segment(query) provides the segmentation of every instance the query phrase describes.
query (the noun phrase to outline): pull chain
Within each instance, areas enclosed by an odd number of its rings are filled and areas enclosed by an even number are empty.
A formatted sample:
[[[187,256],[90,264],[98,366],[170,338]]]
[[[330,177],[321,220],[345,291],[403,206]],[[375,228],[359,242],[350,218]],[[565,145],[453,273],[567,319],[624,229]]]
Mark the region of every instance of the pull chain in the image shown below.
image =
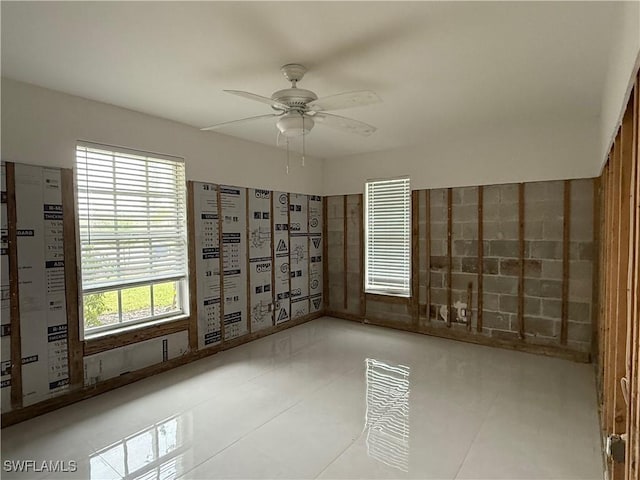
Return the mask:
[[[289,172],[290,159],[289,150],[289,138],[290,137],[286,136],[286,142],[287,156],[286,173],[288,176]]]
[[[303,113],[302,116],[302,124],[303,128],[302,139],[302,167],[306,166],[305,165],[305,118]]]

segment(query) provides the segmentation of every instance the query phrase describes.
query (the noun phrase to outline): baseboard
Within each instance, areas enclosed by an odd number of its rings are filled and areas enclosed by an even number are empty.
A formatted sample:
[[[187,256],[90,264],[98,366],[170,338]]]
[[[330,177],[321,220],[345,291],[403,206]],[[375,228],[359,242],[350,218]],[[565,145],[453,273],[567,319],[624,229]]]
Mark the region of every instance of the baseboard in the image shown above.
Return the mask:
[[[332,311],[327,311],[326,315],[338,318],[357,322],[365,324],[405,331],[481,345],[519,351],[553,357],[566,359],[581,363],[590,363],[591,357],[588,352],[582,352],[558,346],[532,344],[525,341],[513,341],[493,338],[480,334],[476,334],[444,328],[422,326],[416,329],[411,325],[405,325],[393,322],[387,322],[379,320],[367,319],[354,314]]]

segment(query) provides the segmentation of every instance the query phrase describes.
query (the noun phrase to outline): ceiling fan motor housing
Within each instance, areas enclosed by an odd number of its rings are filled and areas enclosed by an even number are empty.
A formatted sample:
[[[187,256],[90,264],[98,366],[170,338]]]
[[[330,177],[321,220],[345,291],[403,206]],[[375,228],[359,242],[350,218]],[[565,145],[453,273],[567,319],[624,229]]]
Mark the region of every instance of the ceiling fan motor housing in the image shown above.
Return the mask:
[[[297,108],[304,110],[307,104],[317,99],[317,95],[313,92],[305,89],[295,88],[290,88],[286,89],[280,90],[273,94],[271,98],[275,101],[291,108]]]

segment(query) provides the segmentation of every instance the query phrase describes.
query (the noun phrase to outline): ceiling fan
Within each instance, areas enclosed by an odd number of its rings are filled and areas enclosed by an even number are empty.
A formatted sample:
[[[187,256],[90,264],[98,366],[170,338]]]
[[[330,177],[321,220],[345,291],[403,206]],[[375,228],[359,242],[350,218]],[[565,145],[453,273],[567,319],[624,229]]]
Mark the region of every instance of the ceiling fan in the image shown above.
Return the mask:
[[[262,115],[221,123],[200,129],[204,131],[219,129],[230,125],[234,125],[271,118],[277,118],[276,125],[280,133],[287,138],[299,136],[308,134],[316,123],[347,132],[366,136],[370,135],[376,131],[376,127],[360,121],[332,114],[325,112],[341,109],[367,105],[382,102],[378,95],[371,91],[359,91],[347,92],[321,98],[311,91],[297,87],[297,83],[302,79],[307,70],[304,66],[297,64],[288,64],[281,67],[281,71],[287,80],[291,82],[291,88],[276,91],[270,98],[244,91],[232,90],[224,90],[225,92],[270,105],[276,113]]]

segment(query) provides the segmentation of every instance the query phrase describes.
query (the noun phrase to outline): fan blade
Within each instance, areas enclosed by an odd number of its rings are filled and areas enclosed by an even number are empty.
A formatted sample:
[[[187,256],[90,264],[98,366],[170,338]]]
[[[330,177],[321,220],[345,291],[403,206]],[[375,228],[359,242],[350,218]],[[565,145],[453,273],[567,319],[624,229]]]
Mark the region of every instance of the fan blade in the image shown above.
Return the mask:
[[[230,90],[223,90],[224,92],[232,94],[246,98],[252,100],[267,104],[279,109],[286,110],[287,108],[286,106],[280,103],[275,101],[270,98],[248,92],[244,91]]]
[[[364,136],[368,136],[375,132],[378,128],[360,121],[336,115],[324,113],[317,113],[312,117],[315,122],[329,127]]]
[[[375,92],[369,91],[356,91],[352,92],[347,92],[321,98],[310,102],[307,106],[310,111],[325,111],[356,107],[378,103],[382,101]]]
[[[280,116],[280,114],[267,114],[265,115],[255,116],[237,120],[225,122],[217,124],[201,129],[201,131],[206,131],[213,130],[231,125],[251,122],[257,120],[276,117]]]

